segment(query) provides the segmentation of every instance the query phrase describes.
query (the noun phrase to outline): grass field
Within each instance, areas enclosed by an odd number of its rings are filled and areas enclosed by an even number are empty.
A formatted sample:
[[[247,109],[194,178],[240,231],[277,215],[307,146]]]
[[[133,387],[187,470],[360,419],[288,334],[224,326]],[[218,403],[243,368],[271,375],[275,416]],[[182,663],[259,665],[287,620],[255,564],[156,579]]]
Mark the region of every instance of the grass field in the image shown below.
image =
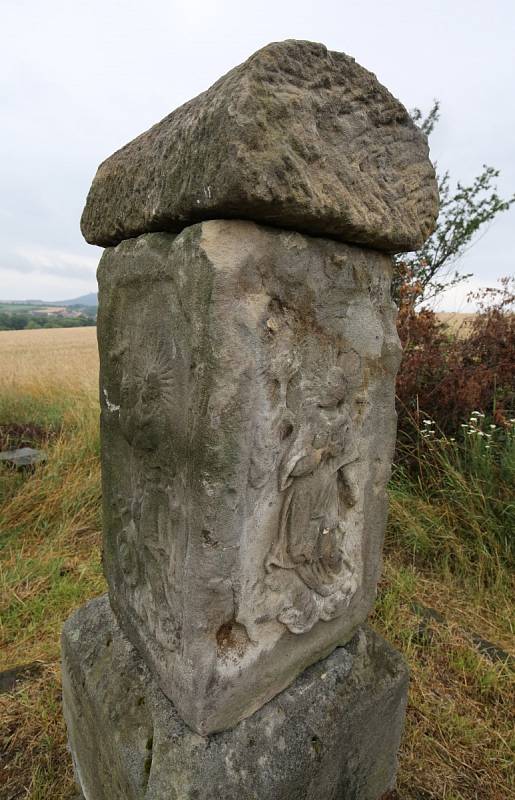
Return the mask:
[[[27,439],[49,451],[49,463],[22,477],[4,468],[0,472],[0,573],[1,641],[0,671],[30,665],[14,687],[0,695],[0,800],[70,800],[75,794],[61,711],[59,656],[59,632],[70,611],[105,589],[100,564],[100,483],[95,329],[89,329],[0,332],[0,434],[10,446]],[[395,472],[391,490],[391,507],[384,572],[372,624],[406,655],[411,672],[410,700],[400,762],[398,797],[402,800],[505,800],[513,796],[514,686],[512,666],[505,654],[513,648],[514,603],[504,531],[514,504],[505,498],[506,486],[488,484],[487,478],[465,479],[457,467],[449,465],[431,497],[427,487]]]

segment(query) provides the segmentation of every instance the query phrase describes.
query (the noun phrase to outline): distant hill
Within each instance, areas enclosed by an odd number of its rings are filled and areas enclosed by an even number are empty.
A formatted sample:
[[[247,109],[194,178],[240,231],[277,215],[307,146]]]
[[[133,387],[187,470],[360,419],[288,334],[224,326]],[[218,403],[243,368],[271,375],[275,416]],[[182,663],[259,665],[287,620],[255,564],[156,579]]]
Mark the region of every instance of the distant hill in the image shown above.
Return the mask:
[[[52,305],[70,306],[74,305],[83,306],[98,306],[98,298],[97,293],[93,292],[69,300],[57,301],[51,304]]]
[[[4,301],[0,300],[0,305],[7,305],[15,307],[46,306],[57,306],[61,307],[66,306],[71,306],[94,307],[98,306],[98,296],[96,292],[93,292],[74,298],[66,300],[52,301],[37,299],[20,300],[16,301],[8,300]]]

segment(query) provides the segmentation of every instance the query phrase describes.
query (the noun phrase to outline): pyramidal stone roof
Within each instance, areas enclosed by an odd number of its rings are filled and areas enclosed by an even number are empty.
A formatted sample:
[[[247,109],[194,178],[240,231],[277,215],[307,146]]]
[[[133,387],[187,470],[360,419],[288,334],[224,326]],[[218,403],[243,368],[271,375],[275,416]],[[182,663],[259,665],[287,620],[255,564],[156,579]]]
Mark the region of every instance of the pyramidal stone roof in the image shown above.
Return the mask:
[[[425,135],[418,129],[401,103],[369,72],[343,53],[329,51],[322,44],[290,40],[268,45],[218,80],[212,87],[173,112],[100,164],[80,222],[86,241],[106,247],[153,230],[177,232],[198,221],[217,218],[247,219],[395,253],[417,249],[434,229],[438,210],[438,189]]]

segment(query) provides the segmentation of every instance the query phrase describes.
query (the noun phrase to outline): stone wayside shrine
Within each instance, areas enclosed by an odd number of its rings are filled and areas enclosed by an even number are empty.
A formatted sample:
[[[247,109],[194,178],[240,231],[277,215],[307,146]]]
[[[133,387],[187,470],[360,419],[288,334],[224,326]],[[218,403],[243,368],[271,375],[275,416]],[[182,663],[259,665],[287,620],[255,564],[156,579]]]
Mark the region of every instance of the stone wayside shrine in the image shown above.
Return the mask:
[[[77,781],[86,800],[378,800],[392,788],[406,700],[407,672],[400,655],[364,624],[375,600],[387,510],[386,489],[395,438],[394,384],[400,353],[390,292],[393,253],[419,248],[434,228],[438,205],[437,188],[425,138],[402,106],[372,75],[349,57],[310,42],[288,41],[269,45],[105,161],[95,176],[81,221],[86,241],[107,247],[99,265],[100,304],[98,321],[104,521],[104,566],[110,595],[92,601],[69,618],[63,631],[63,698]]]

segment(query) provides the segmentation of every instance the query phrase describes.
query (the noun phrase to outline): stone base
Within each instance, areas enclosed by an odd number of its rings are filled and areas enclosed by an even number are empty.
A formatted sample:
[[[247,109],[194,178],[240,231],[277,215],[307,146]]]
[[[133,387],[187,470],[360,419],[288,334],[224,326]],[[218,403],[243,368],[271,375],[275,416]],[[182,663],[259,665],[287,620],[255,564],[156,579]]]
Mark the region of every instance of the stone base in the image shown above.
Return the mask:
[[[396,756],[402,730],[407,694],[408,674],[403,658],[367,626],[362,628],[347,646],[338,648],[326,659],[309,668],[287,689],[233,729],[206,737],[194,733],[179,717],[172,703],[164,697],[146,666],[120,630],[105,596],[89,602],[68,620],[63,630],[63,702],[77,779],[86,800],[314,800],[378,800],[395,785]]]

